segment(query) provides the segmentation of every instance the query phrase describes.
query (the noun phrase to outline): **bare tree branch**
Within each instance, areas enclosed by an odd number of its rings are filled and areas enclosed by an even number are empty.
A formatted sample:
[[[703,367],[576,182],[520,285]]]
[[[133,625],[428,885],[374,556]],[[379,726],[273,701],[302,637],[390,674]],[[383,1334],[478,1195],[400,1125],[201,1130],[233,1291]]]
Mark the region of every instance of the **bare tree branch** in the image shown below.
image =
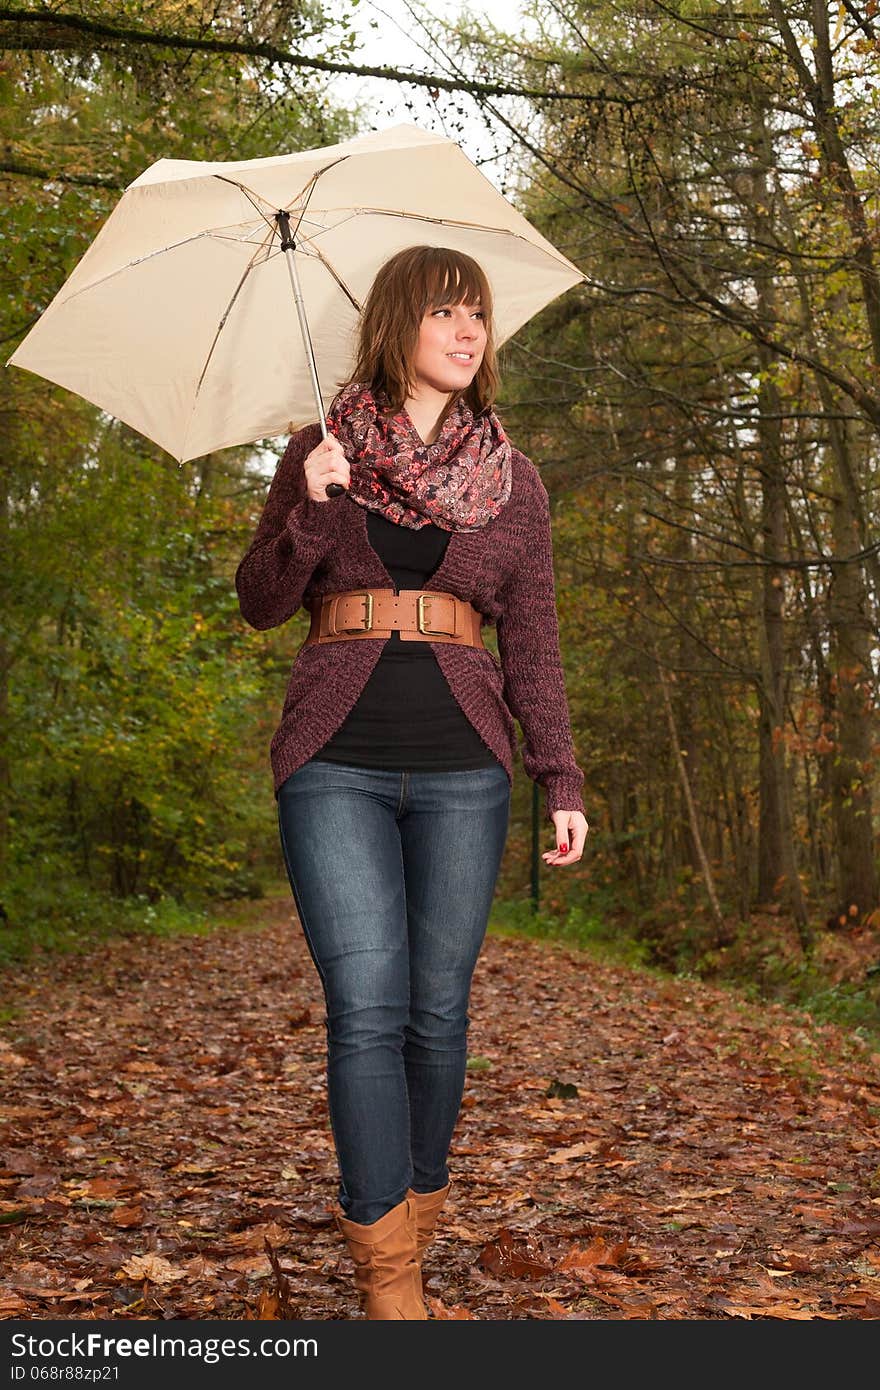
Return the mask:
[[[30,11],[0,6],[0,48],[11,51],[74,52],[93,51],[126,43],[183,51],[211,53],[221,55],[261,58],[284,67],[293,67],[312,71],[351,75],[419,86],[438,91],[465,92],[477,97],[500,96],[525,97],[534,100],[570,101],[585,104],[623,104],[625,99],[604,93],[597,95],[543,88],[520,88],[502,84],[413,72],[395,68],[370,66],[334,61],[292,52],[272,44],[241,39],[225,40],[122,26],[107,19],[96,19],[50,10]]]
[[[126,185],[111,177],[102,175],[72,174],[40,168],[17,161],[7,159],[0,162],[0,174],[7,174],[34,179],[43,182],[65,183],[78,186],[103,187],[122,192]]]

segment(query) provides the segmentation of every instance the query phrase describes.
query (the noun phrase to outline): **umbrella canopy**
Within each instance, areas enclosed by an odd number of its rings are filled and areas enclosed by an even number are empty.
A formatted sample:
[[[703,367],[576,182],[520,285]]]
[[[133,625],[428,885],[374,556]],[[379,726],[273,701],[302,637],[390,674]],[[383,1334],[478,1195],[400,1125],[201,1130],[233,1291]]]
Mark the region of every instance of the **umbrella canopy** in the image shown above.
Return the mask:
[[[315,420],[318,414],[307,350],[297,318],[276,212],[289,211],[296,263],[325,410],[352,365],[358,316],[375,274],[389,256],[413,244],[443,245],[469,254],[484,266],[495,298],[496,343],[500,344],[546,304],[585,277],[497,191],[454,141],[406,124],[320,149],[239,163],[160,159],[130,184],[85,255],[9,361],[76,392],[156,442],[180,462],[231,446],[279,435]]]

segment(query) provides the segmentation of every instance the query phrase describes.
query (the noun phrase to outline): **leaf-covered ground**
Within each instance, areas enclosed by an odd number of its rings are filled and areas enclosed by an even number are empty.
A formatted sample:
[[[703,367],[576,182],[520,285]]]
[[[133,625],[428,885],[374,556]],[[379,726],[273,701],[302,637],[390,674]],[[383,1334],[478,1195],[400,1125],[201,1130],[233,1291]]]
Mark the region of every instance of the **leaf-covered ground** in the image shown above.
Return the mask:
[[[430,1312],[440,1318],[523,1319],[877,1318],[880,1307],[880,1058],[857,1039],[788,1011],[743,1003],[707,986],[606,965],[567,947],[490,936],[477,968],[472,996],[469,1077],[450,1162],[454,1187],[424,1272]],[[319,983],[287,900],[268,900],[251,927],[219,924],[210,936],[116,939],[79,957],[42,957],[8,975],[2,986],[0,1141],[0,1315],[9,1318],[349,1318],[358,1316],[349,1263],[333,1222],[337,1178],[325,1098],[323,1009]]]

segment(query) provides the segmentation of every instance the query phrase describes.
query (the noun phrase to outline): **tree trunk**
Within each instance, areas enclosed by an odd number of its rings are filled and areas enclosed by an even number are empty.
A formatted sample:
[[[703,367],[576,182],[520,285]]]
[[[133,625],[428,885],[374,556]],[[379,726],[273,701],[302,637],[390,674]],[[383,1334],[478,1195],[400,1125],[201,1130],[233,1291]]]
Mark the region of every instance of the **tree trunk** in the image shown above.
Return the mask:
[[[786,685],[785,600],[784,569],[774,562],[783,559],[786,545],[786,490],[781,422],[784,407],[772,373],[774,359],[768,347],[757,344],[760,379],[757,395],[760,456],[762,552],[767,562],[762,569],[762,611],[759,635],[762,675],[760,690],[760,803],[758,896],[761,901],[777,897],[783,883],[803,949],[809,951],[812,941],[796,858],[789,773],[784,737],[787,696]],[[773,160],[764,107],[756,103],[753,130],[757,157],[752,201],[753,231],[759,242],[775,236],[772,211],[773,199],[767,174]],[[758,311],[762,322],[777,321],[776,291],[772,273],[754,273]]]
[[[693,538],[684,526],[673,532],[671,554],[681,562],[675,569],[675,595],[680,620],[677,633],[678,669],[681,674],[675,686],[674,710],[680,752],[686,763],[689,787],[698,786],[700,776],[698,743],[694,723],[694,705],[695,695],[692,678],[685,673],[697,667],[698,656],[692,635],[694,602]],[[691,515],[693,509],[691,474],[687,456],[678,451],[675,458],[674,491],[677,516]],[[682,840],[682,861],[688,863],[695,873],[701,872],[700,850],[694,838],[686,805],[680,819]]]
[[[704,845],[688,769],[683,756],[671,698],[666,677],[655,646],[655,662],[665,710],[672,749],[686,810],[691,837],[696,850],[699,869],[703,878],[715,928],[715,947],[731,944],[732,934],[723,916],[717,895],[711,869]]]
[[[835,565],[831,584],[830,617],[834,654],[834,691],[836,703],[836,749],[832,761],[832,807],[839,907],[856,905],[862,915],[872,910],[876,904],[877,884],[873,850],[871,778],[873,770],[870,726],[873,714],[872,703],[871,634],[865,611],[865,587],[857,564]],[[832,506],[836,552],[841,555],[853,551],[857,526],[843,490]]]

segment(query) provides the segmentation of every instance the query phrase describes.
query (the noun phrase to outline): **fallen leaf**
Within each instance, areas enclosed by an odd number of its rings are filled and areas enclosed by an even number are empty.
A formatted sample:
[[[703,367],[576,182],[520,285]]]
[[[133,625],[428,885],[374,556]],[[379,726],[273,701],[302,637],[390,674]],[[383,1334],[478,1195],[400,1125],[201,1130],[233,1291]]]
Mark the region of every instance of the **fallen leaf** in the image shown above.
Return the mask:
[[[141,1255],[133,1255],[122,1267],[122,1273],[133,1279],[146,1279],[152,1282],[162,1284],[174,1282],[184,1277],[183,1272],[163,1257],[153,1252],[148,1252]]]
[[[435,1318],[449,1320],[475,1320],[475,1315],[462,1305],[445,1306],[439,1298],[429,1298],[426,1301]]]
[[[595,1154],[600,1150],[605,1141],[599,1140],[587,1141],[565,1148],[559,1149],[545,1156],[544,1161],[555,1164],[568,1162],[573,1159]]]
[[[545,1300],[546,1305],[551,1318],[558,1319],[569,1319],[571,1315],[569,1310],[552,1295],[538,1292],[537,1296]]]
[[[518,1236],[505,1227],[495,1239],[483,1247],[477,1261],[480,1267],[500,1277],[539,1278],[551,1272],[552,1267],[547,1261],[535,1240],[529,1236]]]
[[[275,1220],[256,1224],[226,1237],[226,1243],[231,1246],[254,1250],[264,1249],[264,1241],[268,1239],[276,1244],[282,1243],[287,1239],[289,1232]]]
[[[556,1267],[557,1270],[574,1269],[604,1265],[617,1265],[625,1254],[627,1249],[627,1242],[623,1241],[609,1246],[602,1236],[598,1236],[584,1249],[573,1248]]]
[[[271,1272],[271,1265],[266,1253],[247,1256],[240,1256],[223,1261],[224,1267],[251,1275],[265,1275]]]
[[[141,1226],[144,1221],[144,1209],[139,1205],[132,1206],[121,1206],[114,1209],[110,1216],[113,1224],[121,1228],[135,1228]]]
[[[5,1319],[17,1318],[27,1312],[27,1303],[16,1293],[0,1290],[0,1318]]]

